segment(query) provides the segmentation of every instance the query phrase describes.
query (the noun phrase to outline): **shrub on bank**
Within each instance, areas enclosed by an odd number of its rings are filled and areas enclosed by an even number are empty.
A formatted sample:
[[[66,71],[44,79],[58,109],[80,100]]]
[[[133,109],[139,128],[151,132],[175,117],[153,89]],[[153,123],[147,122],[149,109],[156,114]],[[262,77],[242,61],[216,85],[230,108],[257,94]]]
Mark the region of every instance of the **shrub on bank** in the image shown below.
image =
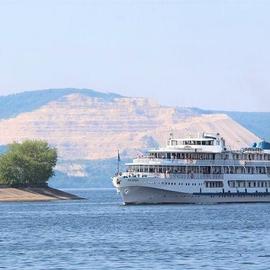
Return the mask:
[[[50,147],[46,141],[38,140],[27,140],[21,143],[13,143],[9,145],[6,153],[0,155],[0,184],[14,187],[25,186],[47,186],[47,182],[54,174],[54,168],[56,164],[57,160],[57,149]]]

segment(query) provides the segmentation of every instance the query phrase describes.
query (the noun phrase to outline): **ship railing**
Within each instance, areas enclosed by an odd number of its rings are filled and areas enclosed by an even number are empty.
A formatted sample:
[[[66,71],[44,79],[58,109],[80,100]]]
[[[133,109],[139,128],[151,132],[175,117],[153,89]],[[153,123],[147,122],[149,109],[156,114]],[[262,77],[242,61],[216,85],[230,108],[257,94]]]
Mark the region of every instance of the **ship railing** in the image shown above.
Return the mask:
[[[224,179],[224,175],[222,174],[191,174],[193,173],[188,174],[170,173],[138,173],[140,172],[135,173],[129,172],[131,173],[125,173],[123,174],[123,178],[164,178],[164,179],[168,178],[173,179],[171,178],[180,179]]]
[[[168,165],[172,166],[176,165],[195,166],[234,166],[245,165],[246,163],[245,161],[241,160],[203,160],[187,159],[183,160],[175,159],[168,159],[148,158],[136,158],[138,159],[134,159],[133,164],[140,163],[138,164],[157,165]]]
[[[270,161],[252,160],[254,161],[245,161],[245,164],[243,165],[248,166],[270,166]]]
[[[169,174],[165,174],[165,178],[169,178],[186,179],[223,179],[224,177],[224,175],[222,174],[179,174],[167,173]]]

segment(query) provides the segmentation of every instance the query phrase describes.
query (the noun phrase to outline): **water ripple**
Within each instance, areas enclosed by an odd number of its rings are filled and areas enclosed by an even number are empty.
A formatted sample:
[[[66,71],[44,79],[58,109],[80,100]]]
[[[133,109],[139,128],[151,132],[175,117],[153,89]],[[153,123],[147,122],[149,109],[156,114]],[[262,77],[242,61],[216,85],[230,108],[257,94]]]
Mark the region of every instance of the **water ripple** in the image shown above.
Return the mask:
[[[89,199],[83,201],[23,203],[0,203],[0,226],[1,230],[0,239],[0,269],[110,269],[223,269],[267,269],[270,261],[270,243],[269,224],[270,212],[268,204],[242,204],[205,206],[201,205],[185,205],[133,206],[123,207],[115,190],[78,190],[74,192]]]

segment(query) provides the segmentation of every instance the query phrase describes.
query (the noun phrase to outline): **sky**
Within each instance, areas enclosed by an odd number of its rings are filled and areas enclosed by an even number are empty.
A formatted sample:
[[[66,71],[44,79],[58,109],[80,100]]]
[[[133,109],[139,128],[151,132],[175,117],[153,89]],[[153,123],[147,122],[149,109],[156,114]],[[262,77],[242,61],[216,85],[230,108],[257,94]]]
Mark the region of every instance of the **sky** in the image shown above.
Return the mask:
[[[114,92],[127,96],[142,96],[152,98],[164,105],[195,107],[208,109],[244,111],[270,111],[270,1],[239,1],[204,0],[154,1],[132,1],[50,0],[42,1],[32,0],[0,0],[0,94],[4,95],[29,90],[72,87],[93,89],[105,92]]]

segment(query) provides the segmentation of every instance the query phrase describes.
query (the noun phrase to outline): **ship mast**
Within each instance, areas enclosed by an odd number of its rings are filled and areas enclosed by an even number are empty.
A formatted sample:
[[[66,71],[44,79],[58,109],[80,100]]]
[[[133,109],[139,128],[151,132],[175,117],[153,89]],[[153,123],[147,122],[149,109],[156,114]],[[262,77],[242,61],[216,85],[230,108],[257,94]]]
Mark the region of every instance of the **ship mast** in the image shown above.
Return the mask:
[[[118,148],[117,162],[117,175],[119,175],[119,171],[120,161],[120,155],[119,150]]]

